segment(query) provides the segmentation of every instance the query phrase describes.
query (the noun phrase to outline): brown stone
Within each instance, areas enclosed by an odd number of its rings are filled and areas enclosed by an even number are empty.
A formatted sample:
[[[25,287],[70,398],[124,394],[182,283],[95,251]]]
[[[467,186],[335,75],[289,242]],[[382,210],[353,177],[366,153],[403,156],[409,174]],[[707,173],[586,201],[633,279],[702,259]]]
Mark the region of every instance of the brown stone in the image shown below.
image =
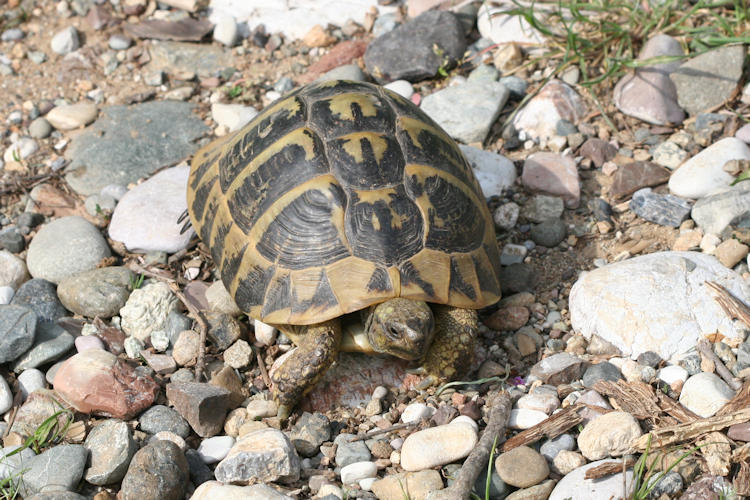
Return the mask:
[[[682,231],[675,241],[672,247],[672,251],[687,251],[692,248],[696,248],[700,246],[700,243],[703,237],[703,232],[699,229]]]
[[[321,25],[317,24],[310,29],[303,38],[303,43],[308,47],[314,48],[315,47],[326,47],[336,42],[336,38],[326,32],[324,28]]]
[[[209,437],[218,434],[222,429],[226,414],[230,406],[231,394],[228,390],[205,383],[191,382],[172,382],[167,385],[166,391],[168,401],[182,417],[186,419],[196,433],[202,437]]]
[[[322,56],[319,60],[308,67],[307,73],[300,78],[301,83],[308,83],[327,71],[343,65],[349,64],[354,60],[364,55],[367,47],[367,41],[363,40],[352,40],[341,42],[334,46],[329,52]]]
[[[524,326],[529,319],[530,315],[528,308],[521,306],[517,306],[511,305],[498,310],[484,321],[485,325],[494,330],[501,331],[514,331]]]
[[[61,365],[54,378],[54,389],[81,413],[89,413],[127,420],[132,418],[152,405],[159,390],[158,384],[149,376],[137,374],[132,366],[107,351],[99,350],[88,350],[75,355]]]
[[[747,256],[750,247],[732,238],[731,238],[724,241],[715,248],[714,255],[725,267],[732,268]]]
[[[729,427],[727,435],[730,439],[738,441],[749,442],[750,440],[750,423],[746,422],[740,424],[736,424]]]
[[[230,406],[233,407],[239,406],[243,401],[245,397],[242,391],[243,387],[242,381],[234,369],[228,366],[225,366],[220,370],[211,376],[210,384],[227,390],[231,392],[230,402]]]
[[[595,138],[590,138],[582,145],[578,152],[582,156],[591,160],[596,167],[601,167],[606,162],[613,159],[617,153],[617,148],[610,143],[601,139]]]
[[[110,10],[107,5],[94,5],[90,8],[85,20],[93,29],[97,31],[109,26],[112,26],[118,22],[116,20],[112,15]]]
[[[615,171],[613,182],[609,192],[613,199],[619,199],[630,195],[641,188],[657,186],[668,181],[671,174],[669,170],[655,163],[642,161],[637,161],[622,166]]]

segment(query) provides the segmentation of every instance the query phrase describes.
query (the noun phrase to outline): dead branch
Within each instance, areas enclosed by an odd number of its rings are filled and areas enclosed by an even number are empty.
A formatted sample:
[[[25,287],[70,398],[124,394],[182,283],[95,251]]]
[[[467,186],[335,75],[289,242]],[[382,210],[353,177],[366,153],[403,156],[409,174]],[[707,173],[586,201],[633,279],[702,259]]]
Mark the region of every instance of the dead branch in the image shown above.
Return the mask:
[[[652,387],[642,382],[628,382],[621,380],[616,382],[601,380],[594,384],[593,389],[599,393],[614,398],[622,410],[633,415],[636,418],[640,420],[649,419],[653,425],[661,412],[657,404],[657,400]]]
[[[486,468],[495,438],[502,438],[511,411],[511,402],[508,393],[503,391],[494,398],[490,411],[488,423],[477,445],[468,457],[459,471],[453,484],[444,490],[438,490],[430,495],[430,500],[468,500],[476,480],[482,469]]]
[[[708,358],[714,365],[717,373],[734,391],[738,391],[741,387],[741,384],[726,367],[719,357],[714,352],[708,340],[701,338],[696,345],[699,352]]]
[[[731,319],[739,319],[750,327],[750,307],[735,297],[724,287],[715,282],[709,281],[704,282],[714,299]]]
[[[544,437],[553,438],[558,436],[582,422],[582,418],[578,412],[584,406],[579,404],[574,404],[563,409],[538,424],[523,431],[514,436],[505,442],[503,446],[503,451],[506,452],[514,448],[534,442]]]
[[[586,470],[584,478],[587,479],[596,479],[613,474],[622,472],[633,466],[635,464],[636,460],[632,458],[623,459],[622,461],[613,461],[607,462],[595,467]]]

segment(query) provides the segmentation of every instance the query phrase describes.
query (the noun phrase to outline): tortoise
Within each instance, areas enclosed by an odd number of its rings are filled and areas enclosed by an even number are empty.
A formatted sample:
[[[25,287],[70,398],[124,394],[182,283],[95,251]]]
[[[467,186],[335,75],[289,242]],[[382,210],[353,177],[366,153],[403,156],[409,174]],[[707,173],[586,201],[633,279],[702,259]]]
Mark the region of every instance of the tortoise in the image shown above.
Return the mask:
[[[311,389],[335,360],[339,351],[382,353],[420,362],[425,386],[460,376],[468,367],[478,329],[478,310],[500,299],[499,255],[493,223],[480,187],[469,164],[454,141],[438,125],[410,101],[380,86],[355,81],[329,81],[305,86],[274,102],[244,127],[205,146],[193,158],[188,184],[187,205],[191,223],[209,249],[226,287],[241,310],[253,318],[277,327],[298,346],[271,375],[280,418],[287,418],[300,397]]]

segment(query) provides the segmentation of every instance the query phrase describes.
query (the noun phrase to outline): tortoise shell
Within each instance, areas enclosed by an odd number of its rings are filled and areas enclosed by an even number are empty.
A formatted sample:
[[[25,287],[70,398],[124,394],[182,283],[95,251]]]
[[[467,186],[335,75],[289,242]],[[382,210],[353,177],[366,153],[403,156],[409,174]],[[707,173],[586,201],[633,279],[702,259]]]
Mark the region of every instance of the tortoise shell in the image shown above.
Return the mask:
[[[202,148],[193,159],[188,186],[187,203],[191,222],[211,252],[223,281],[239,307],[252,317],[269,323],[306,325],[324,321],[398,296],[465,308],[482,308],[500,299],[499,258],[494,226],[479,185],[458,146],[435,122],[405,98],[376,85],[347,81],[332,81],[305,86],[269,106],[243,128]]]

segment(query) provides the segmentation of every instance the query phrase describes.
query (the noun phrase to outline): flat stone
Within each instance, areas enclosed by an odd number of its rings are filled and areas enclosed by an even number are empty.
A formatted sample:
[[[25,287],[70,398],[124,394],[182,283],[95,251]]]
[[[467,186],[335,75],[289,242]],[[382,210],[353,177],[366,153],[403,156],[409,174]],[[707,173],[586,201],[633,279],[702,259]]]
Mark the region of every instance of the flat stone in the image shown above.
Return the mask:
[[[466,82],[444,88],[425,97],[422,101],[421,108],[428,116],[434,120],[453,138],[464,143],[482,142],[486,137],[508,98],[509,92],[505,86],[495,81],[478,80]]]
[[[66,153],[66,158],[71,161],[67,168],[66,180],[78,194],[90,195],[100,192],[103,187],[113,183],[127,185],[149,175],[166,166],[174,164],[191,155],[198,148],[195,140],[209,131],[199,117],[193,113],[194,105],[177,101],[155,101],[129,106],[111,106],[102,110],[98,119],[85,131],[74,138]]]
[[[89,350],[77,354],[65,361],[56,372],[54,379],[54,389],[81,413],[89,413],[123,419],[129,419],[151,406],[160,388],[154,380],[147,376],[138,374],[133,367],[125,363],[109,352],[100,350]]]
[[[89,432],[83,445],[90,453],[89,467],[85,471],[85,481],[95,485],[103,485],[116,483],[122,480],[137,449],[137,445],[133,439],[129,426],[123,421],[113,419],[107,420],[92,428]]]
[[[240,437],[224,459],[216,466],[215,473],[217,480],[224,483],[245,484],[254,479],[259,481],[268,482],[278,481],[283,483],[294,482],[299,478],[300,470],[300,461],[293,446],[287,437],[279,430],[269,428],[254,431]]]
[[[625,356],[636,357],[644,351],[654,351],[665,360],[693,349],[698,339],[717,332],[729,339],[744,338],[744,333],[739,331],[705,291],[704,281],[716,281],[741,300],[750,300],[750,288],[739,275],[725,267],[713,257],[695,252],[658,252],[616,263],[591,271],[581,276],[571,289],[569,307],[573,329],[588,338],[595,334],[615,345]],[[618,310],[616,315],[596,312]],[[674,335],[675,330],[682,333],[678,336]],[[643,317],[650,319],[643,323]]]
[[[443,489],[443,481],[440,473],[436,470],[423,470],[423,471],[394,474],[387,475],[381,479],[375,481],[371,486],[372,491],[380,500],[403,500],[405,494],[411,500],[426,500],[431,492]]]
[[[217,499],[228,500],[293,500],[292,497],[282,494],[268,485],[262,484],[256,484],[247,486],[229,485],[223,484],[217,481],[207,481],[200,485],[194,492],[190,498],[192,500],[213,500]]]
[[[603,163],[613,159],[617,153],[618,149],[610,143],[601,139],[595,138],[590,138],[579,148],[578,153],[585,158],[589,158],[597,168],[601,167]]]
[[[750,247],[734,239],[728,239],[716,247],[714,254],[719,261],[728,268],[732,268],[745,258],[748,254]]]
[[[236,44],[238,39],[238,28],[237,23],[233,16],[221,16],[214,27],[213,36],[214,40],[221,43],[226,46],[230,47]]]
[[[371,454],[364,441],[351,441],[356,436],[346,433],[342,433],[335,437],[334,444],[337,445],[335,460],[337,466],[342,467],[356,462],[367,461],[371,460]]]
[[[692,208],[691,204],[688,200],[669,194],[664,195],[653,192],[650,188],[642,188],[634,193],[629,207],[640,217],[648,221],[661,225],[675,227],[679,227],[681,223],[689,217]]]
[[[527,446],[520,446],[507,452],[502,453],[496,458],[494,466],[498,474],[503,481],[509,485],[521,488],[525,488],[536,485],[547,478],[549,474],[549,468],[545,458],[533,449]]]
[[[88,454],[88,450],[81,445],[75,444],[61,444],[50,448],[44,452],[28,460],[24,465],[24,469],[28,469],[23,474],[21,484],[21,495],[29,497],[33,494],[47,489],[66,490],[72,490],[76,488],[83,475]]]
[[[532,227],[529,235],[534,243],[541,246],[551,248],[555,247],[563,241],[567,235],[567,225],[562,219],[550,219],[533,226]]]
[[[222,430],[225,416],[229,408],[230,391],[206,383],[188,382],[174,382],[168,384],[166,389],[167,399],[190,425],[196,433],[202,437],[209,437],[215,435]]]
[[[518,44],[522,46],[531,46],[544,43],[543,35],[532,27],[523,16],[504,14],[505,10],[512,9],[514,4],[510,2],[484,2],[478,12],[477,26],[482,37],[490,39],[497,44]]]
[[[175,409],[162,405],[155,405],[144,412],[139,418],[139,426],[141,430],[150,434],[155,434],[166,431],[171,432],[186,439],[190,433],[190,429],[189,425],[186,421]]]
[[[18,305],[0,305],[0,363],[12,361],[23,355],[33,344],[35,338],[37,325],[37,316],[31,308]]]
[[[728,187],[735,178],[723,169],[725,163],[730,160],[750,160],[750,147],[742,141],[733,137],[727,137],[716,142],[688,160],[671,175],[669,182],[669,189],[675,195],[687,198],[700,198],[709,194],[716,189]]]
[[[549,139],[557,135],[556,124],[562,120],[575,124],[580,123],[587,111],[583,101],[573,88],[559,80],[553,79],[548,82],[517,114],[512,122],[522,140],[531,139],[536,141]]]
[[[27,399],[29,395],[37,390],[45,389],[46,383],[45,376],[41,371],[34,368],[30,368],[25,370],[24,370],[17,376],[18,388],[23,399]]]
[[[746,422],[739,424],[735,424],[729,427],[727,431],[727,438],[737,441],[750,442],[750,423]]]
[[[669,75],[679,66],[679,62],[675,61],[636,68],[634,72],[623,77],[616,84],[613,96],[615,104],[619,110],[628,115],[656,125],[678,124],[684,120],[685,114],[678,104],[676,88]],[[640,61],[662,56],[683,56],[683,50],[679,42],[670,36],[662,34],[657,34],[648,40],[644,45],[638,57]]]
[[[527,409],[514,409],[511,410],[508,422],[508,427],[512,429],[521,430],[528,429],[542,422],[548,418],[548,415],[543,411]]]
[[[628,498],[632,491],[633,485],[633,472],[630,468],[624,473],[617,473],[595,479],[585,479],[586,470],[613,462],[612,460],[597,460],[578,468],[561,479],[557,484],[550,495],[548,500],[561,500],[581,498],[581,499]]]
[[[186,193],[190,167],[186,165],[166,169],[130,190],[120,201],[113,212],[109,227],[109,234],[112,239],[123,243],[129,251],[138,253],[159,252],[175,253],[186,248],[195,232],[192,227],[183,233],[182,226],[178,221],[181,214],[187,209]]]
[[[321,413],[315,413],[303,412],[292,428],[289,434],[289,438],[299,454],[305,457],[311,457],[317,454],[320,449],[320,445],[326,441],[330,440],[331,434],[330,422],[326,416]],[[341,465],[337,460],[337,465]]]
[[[10,287],[15,290],[23,284],[29,277],[24,260],[6,250],[0,250],[0,286],[5,286]]]
[[[728,401],[734,397],[735,393],[720,377],[713,373],[701,372],[687,379],[682,388],[679,399],[680,403],[688,409],[701,417],[711,417],[723,407]]]
[[[230,436],[217,436],[205,439],[200,444],[197,450],[203,460],[207,464],[212,464],[220,461],[225,458],[235,442],[235,438]]]
[[[98,109],[95,103],[83,101],[73,104],[57,106],[48,112],[45,118],[55,129],[65,131],[79,128],[88,125],[96,119],[98,113]]]
[[[528,156],[525,161],[521,178],[523,185],[533,192],[539,192],[563,198],[566,208],[576,208],[580,202],[580,184],[576,165],[572,158],[554,153],[544,152],[538,152]]]
[[[618,168],[613,177],[613,181],[609,192],[612,197],[616,199],[624,198],[645,187],[651,187],[660,185],[666,183],[670,177],[670,170],[651,162],[636,161],[622,166]]]
[[[54,321],[67,315],[65,308],[59,300],[57,296],[54,284],[44,279],[32,279],[27,281],[17,290],[10,304],[30,307],[35,313],[39,322],[49,322]]]
[[[494,153],[470,146],[460,144],[459,147],[470,164],[486,198],[488,198],[494,195],[500,196],[514,185],[517,176],[514,163],[502,155]]]
[[[619,456],[629,451],[632,441],[642,435],[642,431],[636,419],[628,413],[620,411],[614,411],[605,414],[589,422],[582,430],[578,438],[578,445],[581,452],[589,461],[598,460],[610,456]]]
[[[471,452],[478,440],[477,433],[471,425],[456,423],[421,430],[409,435],[406,439],[401,449],[401,466],[407,471],[415,471],[427,469],[435,466],[442,465],[464,458]]]
[[[563,352],[565,353],[558,353],[543,359],[535,364],[531,369],[530,374],[542,380],[544,384],[557,385],[569,383],[580,378],[582,374],[583,364],[583,360],[572,354]]]
[[[14,372],[18,373],[31,368],[36,368],[45,364],[51,363],[59,358],[73,347],[74,341],[73,336],[60,326],[55,323],[47,322],[38,322],[34,342],[31,348],[15,360],[12,368]]]
[[[454,65],[463,55],[465,48],[464,32],[459,20],[452,13],[444,11],[428,11],[414,19],[378,37],[370,43],[364,56],[365,65],[369,74],[381,83],[402,79],[410,81],[417,81],[435,76],[440,68],[449,65]]]
[[[231,104],[213,103],[211,106],[211,115],[214,121],[220,126],[224,126],[231,132],[241,129],[255,117],[259,113],[254,107],[237,104]]]
[[[122,481],[121,488],[119,495],[124,500],[181,500],[185,495],[189,481],[188,465],[184,454],[176,444],[170,441],[161,440],[152,442],[136,452]]]
[[[108,318],[119,314],[120,309],[126,304],[134,276],[133,272],[129,268],[116,266],[95,269],[75,274],[60,281],[57,290],[58,297],[64,306],[69,310],[82,316]]]
[[[100,260],[111,255],[109,247],[97,228],[82,217],[76,216],[70,216],[56,219],[42,227],[33,238],[28,248],[27,263],[30,274],[35,278],[42,278],[57,284],[63,279],[74,274],[96,268]]]
[[[122,330],[127,334],[135,337],[142,342],[147,341],[154,331],[166,330],[169,314],[177,310],[179,300],[174,295],[167,284],[163,282],[156,282],[147,284],[131,292],[125,305],[120,311]]]
[[[0,449],[0,480],[4,480],[10,477],[20,475],[27,467],[27,462],[35,457],[35,454],[31,448],[18,446],[7,446]]]
[[[744,45],[729,45],[698,55],[681,64],[670,76],[675,85],[680,106],[693,115],[719,106],[732,96],[738,86],[742,73],[743,63],[746,51]]]
[[[691,212],[691,217],[704,232],[717,235],[723,234],[730,226],[739,227],[747,227],[750,222],[750,182],[741,182],[736,185],[716,193],[705,196],[696,201]]]
[[[367,461],[362,462],[357,462],[346,466],[342,468],[340,473],[341,481],[344,485],[358,484],[362,479],[373,478],[377,477],[377,472],[378,468],[375,462]]]

